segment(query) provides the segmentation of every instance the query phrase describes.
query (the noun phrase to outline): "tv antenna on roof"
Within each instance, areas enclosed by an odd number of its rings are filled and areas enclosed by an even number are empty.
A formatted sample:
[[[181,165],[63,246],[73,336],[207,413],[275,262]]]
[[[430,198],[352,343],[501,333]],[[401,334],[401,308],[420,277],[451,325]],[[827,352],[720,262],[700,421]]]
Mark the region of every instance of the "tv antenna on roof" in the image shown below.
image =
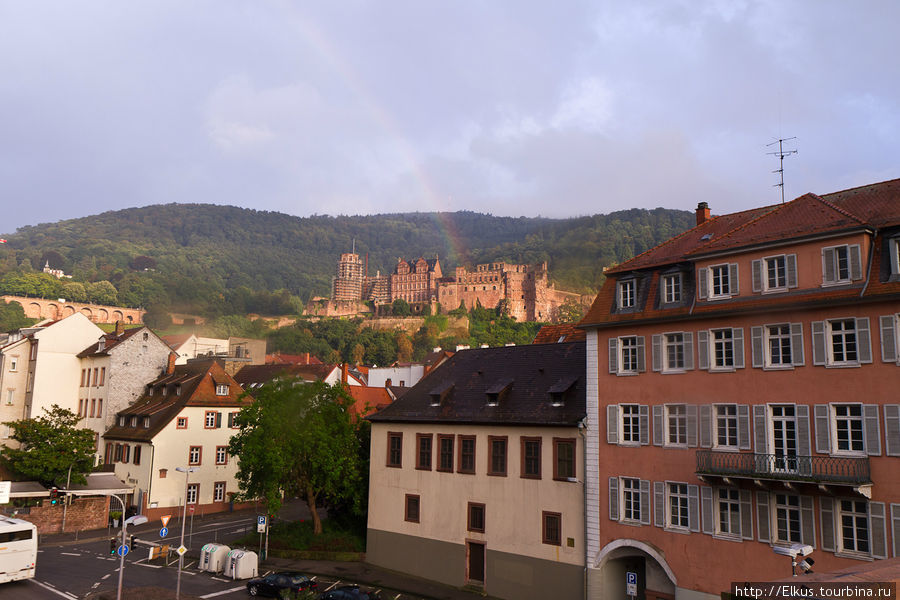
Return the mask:
[[[785,157],[793,154],[797,154],[798,150],[784,150],[783,145],[784,141],[796,140],[796,137],[792,137],[788,138],[780,138],[773,142],[767,145],[767,147],[773,146],[777,143],[780,150],[767,153],[767,154],[779,157],[780,161],[780,169],[771,172],[780,174],[780,183],[772,185],[775,187],[780,187],[782,203],[784,203],[784,176],[783,161]]]

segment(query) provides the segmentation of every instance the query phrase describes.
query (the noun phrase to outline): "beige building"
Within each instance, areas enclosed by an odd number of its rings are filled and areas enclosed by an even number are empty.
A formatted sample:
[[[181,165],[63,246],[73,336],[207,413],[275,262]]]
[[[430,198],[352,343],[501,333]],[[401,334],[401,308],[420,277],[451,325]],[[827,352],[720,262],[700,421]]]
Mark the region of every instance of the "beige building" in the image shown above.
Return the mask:
[[[456,586],[473,586],[494,597],[537,598],[582,598],[584,565],[584,448],[580,425],[585,417],[585,344],[569,343],[468,350],[459,352],[388,407],[369,417],[372,423],[367,560],[374,564]]]

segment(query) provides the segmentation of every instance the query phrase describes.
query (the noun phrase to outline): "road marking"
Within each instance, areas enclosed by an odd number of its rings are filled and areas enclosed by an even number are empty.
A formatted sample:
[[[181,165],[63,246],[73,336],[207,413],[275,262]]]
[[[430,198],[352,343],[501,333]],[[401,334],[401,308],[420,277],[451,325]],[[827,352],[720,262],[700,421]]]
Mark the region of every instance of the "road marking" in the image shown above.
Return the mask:
[[[77,597],[71,594],[54,589],[51,585],[41,582],[35,579],[30,579],[29,581],[38,585],[58,595],[71,600],[77,600]]]
[[[212,576],[211,579],[218,581],[227,582],[231,581],[231,580],[224,578],[223,578]]]
[[[79,553],[61,552],[60,555],[74,556],[78,557],[82,555]]]
[[[102,579],[100,580],[104,580],[110,577],[111,575],[111,573],[109,573],[100,578]]]
[[[161,565],[157,565],[141,563],[135,562],[136,565],[145,567],[157,569],[162,568],[162,566]]]
[[[95,589],[100,586],[100,582],[96,582],[92,585],[92,589]]]
[[[212,598],[218,596],[227,594],[246,589],[246,586],[239,586],[230,589],[212,593],[206,595],[200,596],[201,599],[205,599]]]

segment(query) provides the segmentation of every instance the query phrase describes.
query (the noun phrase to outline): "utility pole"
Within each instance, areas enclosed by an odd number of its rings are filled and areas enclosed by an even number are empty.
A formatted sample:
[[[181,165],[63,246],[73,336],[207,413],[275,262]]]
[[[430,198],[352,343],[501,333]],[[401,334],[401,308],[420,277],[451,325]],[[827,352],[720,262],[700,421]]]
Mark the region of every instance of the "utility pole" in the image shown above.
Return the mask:
[[[778,184],[774,184],[773,187],[781,187],[781,200],[783,205],[785,200],[784,191],[784,176],[783,161],[785,157],[793,154],[797,154],[798,150],[790,150],[784,151],[783,146],[784,142],[797,139],[796,137],[791,137],[789,138],[780,138],[766,146],[769,147],[778,144],[778,151],[770,152],[766,154],[777,156],[780,161],[779,169],[771,172],[780,174],[780,181]]]
[[[186,518],[188,489],[189,483],[188,483],[190,473],[196,471],[197,467],[176,467],[176,471],[184,472],[186,476],[184,501],[183,512],[181,523],[181,533],[180,550],[184,545],[185,524]],[[180,591],[181,577],[183,566],[183,553],[179,553],[179,559],[176,592],[176,600],[180,600]]]

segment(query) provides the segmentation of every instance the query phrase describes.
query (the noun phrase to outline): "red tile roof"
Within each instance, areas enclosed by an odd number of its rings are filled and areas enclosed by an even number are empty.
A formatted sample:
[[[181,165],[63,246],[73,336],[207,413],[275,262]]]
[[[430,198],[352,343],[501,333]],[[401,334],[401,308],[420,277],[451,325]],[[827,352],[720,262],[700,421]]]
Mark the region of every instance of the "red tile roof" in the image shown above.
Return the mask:
[[[532,344],[556,343],[578,341],[585,341],[586,337],[585,331],[581,329],[577,329],[575,323],[562,323],[564,324],[546,325],[542,326],[533,340]]]

